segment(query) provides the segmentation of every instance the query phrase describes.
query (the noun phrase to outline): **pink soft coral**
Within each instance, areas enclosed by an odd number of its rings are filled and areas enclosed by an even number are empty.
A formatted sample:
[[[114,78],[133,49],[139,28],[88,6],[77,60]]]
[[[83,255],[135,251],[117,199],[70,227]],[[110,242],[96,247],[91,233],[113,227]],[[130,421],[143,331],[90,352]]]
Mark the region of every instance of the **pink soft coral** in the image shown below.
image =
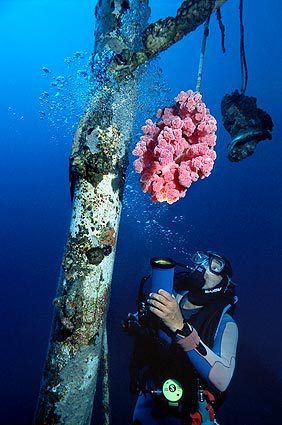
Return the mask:
[[[213,149],[216,143],[216,120],[210,113],[203,101],[200,93],[190,90],[186,92],[181,91],[175,99],[176,103],[173,107],[158,110],[157,115],[159,119],[157,123],[147,120],[146,125],[142,127],[143,135],[133,151],[134,155],[139,157],[134,163],[135,170],[141,175],[140,180],[143,191],[151,194],[153,201],[173,203],[185,196],[187,189],[194,182],[210,175],[217,154]]]

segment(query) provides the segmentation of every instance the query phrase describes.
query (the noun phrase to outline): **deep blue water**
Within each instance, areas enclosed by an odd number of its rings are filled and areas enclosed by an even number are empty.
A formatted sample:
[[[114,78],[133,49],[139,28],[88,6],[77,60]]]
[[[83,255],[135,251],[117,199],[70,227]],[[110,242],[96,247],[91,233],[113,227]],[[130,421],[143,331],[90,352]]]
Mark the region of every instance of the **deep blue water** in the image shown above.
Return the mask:
[[[208,42],[203,83],[204,100],[219,122],[217,148],[218,157],[213,173],[209,178],[194,185],[183,200],[169,207],[151,206],[147,196],[139,191],[137,178],[131,175],[125,193],[125,205],[120,229],[109,317],[113,423],[117,425],[128,423],[132,401],[128,394],[127,366],[130,349],[130,340],[121,334],[119,321],[135,308],[137,284],[141,276],[148,271],[148,261],[151,255],[169,255],[184,262],[195,249],[212,249],[221,251],[230,257],[234,270],[234,279],[238,285],[239,304],[236,319],[240,330],[237,369],[230,387],[229,397],[223,409],[223,424],[233,425],[278,423],[282,374],[280,365],[282,356],[281,312],[282,280],[281,266],[282,164],[281,127],[282,69],[279,31],[282,15],[281,2],[245,1],[246,47],[250,78],[247,94],[257,97],[258,105],[270,113],[274,121],[273,140],[260,143],[254,155],[240,163],[230,163],[226,157],[226,147],[230,137],[221,125],[220,102],[223,95],[240,87],[238,0],[229,0],[222,10],[226,31],[227,54],[223,55],[220,48],[220,34],[214,17]],[[30,425],[35,406],[47,347],[59,269],[70,216],[70,202],[68,180],[68,160],[74,123],[82,109],[86,83],[76,72],[83,69],[93,46],[94,1],[86,0],[2,0],[0,6],[1,74],[1,94],[0,98],[2,145],[0,160],[1,180],[0,204],[1,276],[1,364],[0,425]],[[202,33],[200,29],[163,53],[157,63],[161,67],[167,86],[172,90],[166,95],[172,98],[180,91],[194,88]],[[152,20],[174,13],[180,2],[152,0]],[[50,87],[53,76],[65,75],[66,80],[58,96],[57,86]],[[49,93],[53,108],[38,99],[45,90]],[[87,53],[84,58],[64,61],[78,51]],[[50,75],[44,75],[43,66],[50,68]],[[40,112],[46,112],[45,120],[40,120]],[[82,101],[75,100],[82,93]],[[125,391],[120,398],[122,385]]]

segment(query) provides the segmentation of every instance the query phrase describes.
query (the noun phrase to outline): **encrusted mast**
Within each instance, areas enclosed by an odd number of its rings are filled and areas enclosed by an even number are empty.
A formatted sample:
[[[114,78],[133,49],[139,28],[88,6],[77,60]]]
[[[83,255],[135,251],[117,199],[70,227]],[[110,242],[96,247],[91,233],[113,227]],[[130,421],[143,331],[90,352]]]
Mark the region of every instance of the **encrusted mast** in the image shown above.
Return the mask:
[[[93,91],[91,103],[79,122],[74,138],[70,160],[70,178],[73,203],[69,234],[62,263],[62,268],[56,297],[54,301],[55,308],[48,350],[37,408],[33,425],[89,425],[91,421],[99,364],[102,363],[104,374],[103,382],[105,423],[109,423],[109,399],[107,391],[107,355],[106,318],[120,216],[127,159],[127,146],[131,138],[137,101],[138,66],[168,47],[203,23],[216,7],[220,6],[223,2],[204,0],[184,1],[174,17],[166,18],[148,26],[147,22],[150,12],[147,0],[99,0],[95,13],[96,19],[95,46],[93,56]]]

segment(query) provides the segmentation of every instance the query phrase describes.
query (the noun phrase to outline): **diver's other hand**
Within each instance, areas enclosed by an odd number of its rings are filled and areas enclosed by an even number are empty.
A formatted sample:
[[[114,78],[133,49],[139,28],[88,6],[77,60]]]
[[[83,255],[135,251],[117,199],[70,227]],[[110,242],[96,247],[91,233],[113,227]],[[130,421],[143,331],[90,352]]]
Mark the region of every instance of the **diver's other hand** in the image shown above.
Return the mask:
[[[180,309],[175,297],[166,291],[161,289],[156,293],[150,293],[147,301],[149,305],[150,311],[151,311],[162,320],[163,323],[174,333],[177,329],[182,329],[183,325],[183,317]]]
[[[134,335],[139,334],[141,330],[141,326],[136,315],[132,313],[128,313],[127,318],[121,322],[122,329],[129,335]]]

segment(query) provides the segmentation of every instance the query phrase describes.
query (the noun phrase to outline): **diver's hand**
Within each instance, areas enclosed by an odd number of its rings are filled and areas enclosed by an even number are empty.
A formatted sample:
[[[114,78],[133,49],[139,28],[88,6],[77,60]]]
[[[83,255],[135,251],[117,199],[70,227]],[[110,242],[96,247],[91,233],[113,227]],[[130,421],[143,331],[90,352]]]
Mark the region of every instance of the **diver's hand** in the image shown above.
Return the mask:
[[[184,323],[182,314],[178,304],[174,296],[161,288],[157,293],[150,293],[147,301],[149,305],[150,311],[160,318],[165,325],[174,333],[177,329],[182,329]]]

